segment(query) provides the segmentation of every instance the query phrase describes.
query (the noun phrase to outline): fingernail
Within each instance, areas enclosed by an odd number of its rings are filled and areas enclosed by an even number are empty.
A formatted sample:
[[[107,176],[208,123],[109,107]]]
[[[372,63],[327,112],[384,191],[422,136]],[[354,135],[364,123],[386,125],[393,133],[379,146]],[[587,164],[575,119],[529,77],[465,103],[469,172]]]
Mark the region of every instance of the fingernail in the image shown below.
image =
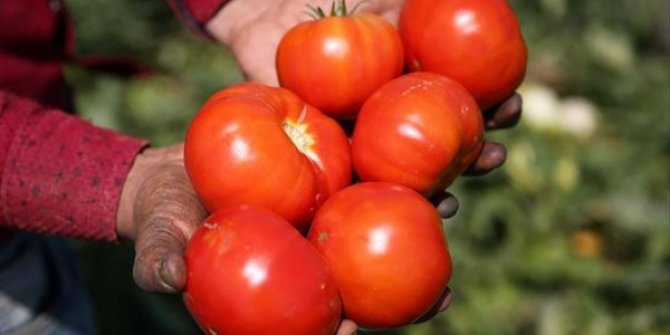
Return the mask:
[[[169,283],[171,282],[170,277],[171,279],[169,267],[167,260],[168,259],[163,259],[160,264],[159,271],[160,285],[168,292],[175,292],[178,290],[170,284]]]

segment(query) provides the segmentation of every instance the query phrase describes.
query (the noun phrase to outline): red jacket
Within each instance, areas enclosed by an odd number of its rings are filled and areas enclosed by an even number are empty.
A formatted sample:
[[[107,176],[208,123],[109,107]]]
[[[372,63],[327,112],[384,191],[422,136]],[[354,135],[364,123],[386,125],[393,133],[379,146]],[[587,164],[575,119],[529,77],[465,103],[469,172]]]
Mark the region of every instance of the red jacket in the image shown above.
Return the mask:
[[[125,178],[134,158],[146,145],[145,141],[128,137],[93,125],[67,113],[71,111],[70,96],[63,75],[63,63],[73,59],[74,41],[72,27],[63,0],[1,0],[0,5],[0,228],[18,229],[76,237],[111,241],[116,240],[115,219],[120,194]],[[226,0],[169,0],[171,6],[183,23],[190,28],[204,34],[203,26],[224,4]]]

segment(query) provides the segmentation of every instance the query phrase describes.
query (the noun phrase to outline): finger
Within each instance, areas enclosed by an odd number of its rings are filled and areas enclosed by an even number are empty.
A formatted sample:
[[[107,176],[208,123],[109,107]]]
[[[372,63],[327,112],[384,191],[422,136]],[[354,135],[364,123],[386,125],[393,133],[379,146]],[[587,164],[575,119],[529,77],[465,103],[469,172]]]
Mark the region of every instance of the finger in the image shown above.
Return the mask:
[[[186,267],[182,256],[187,240],[186,236],[163,219],[158,219],[147,224],[147,228],[139,235],[135,245],[136,255],[133,270],[133,275],[136,282],[143,290],[171,293],[182,291],[186,281]]]
[[[514,126],[519,122],[522,111],[522,97],[517,93],[516,93],[506,100],[499,106],[484,112],[485,127],[487,130],[491,130],[509,128]]]
[[[442,193],[432,196],[430,200],[436,208],[441,217],[445,219],[453,217],[457,212],[459,208],[459,203],[457,198],[452,194],[448,192],[442,192]]]
[[[431,319],[440,312],[444,312],[450,305],[452,301],[452,294],[451,289],[447,287],[440,297],[430,310],[414,323],[420,323],[425,322]]]
[[[465,173],[465,175],[476,176],[483,175],[492,171],[504,164],[507,156],[505,146],[499,143],[491,142],[485,142],[485,143],[479,156],[475,162],[471,165]]]
[[[357,332],[357,326],[353,321],[345,319],[341,323],[336,335],[355,335]]]
[[[176,167],[168,166],[156,172],[143,186],[138,195],[134,211],[138,229],[135,245],[136,256],[133,271],[134,278],[138,285],[145,290],[163,292],[175,292],[183,290],[186,279],[186,269],[182,255],[187,242],[206,213],[187,180],[182,167]]]

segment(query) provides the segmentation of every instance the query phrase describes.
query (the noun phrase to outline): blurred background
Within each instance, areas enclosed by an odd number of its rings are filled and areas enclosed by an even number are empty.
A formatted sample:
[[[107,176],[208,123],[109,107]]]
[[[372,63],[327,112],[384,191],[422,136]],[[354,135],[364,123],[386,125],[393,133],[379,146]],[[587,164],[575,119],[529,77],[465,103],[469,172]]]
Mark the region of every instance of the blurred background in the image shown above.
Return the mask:
[[[380,333],[390,335],[499,334],[536,334],[545,335],[670,334],[670,0],[556,0],[510,1],[519,17],[530,51],[528,75],[520,91],[524,99],[524,114],[520,125],[512,130],[489,133],[490,138],[507,144],[508,160],[504,167],[484,177],[460,179],[450,190],[460,198],[461,210],[455,218],[444,222],[455,266],[451,287],[455,293],[451,309],[431,322]],[[243,80],[233,58],[220,47],[183,29],[164,1],[100,0],[69,0],[77,32],[78,53],[132,56],[154,71],[151,76],[121,77],[70,67],[67,72],[75,91],[79,114],[97,124],[149,139],[158,147],[181,141],[188,123],[206,97],[218,89]],[[86,281],[94,301],[101,334],[198,334],[179,296],[140,292],[131,279],[133,252],[129,245],[109,245],[72,241],[80,255]]]

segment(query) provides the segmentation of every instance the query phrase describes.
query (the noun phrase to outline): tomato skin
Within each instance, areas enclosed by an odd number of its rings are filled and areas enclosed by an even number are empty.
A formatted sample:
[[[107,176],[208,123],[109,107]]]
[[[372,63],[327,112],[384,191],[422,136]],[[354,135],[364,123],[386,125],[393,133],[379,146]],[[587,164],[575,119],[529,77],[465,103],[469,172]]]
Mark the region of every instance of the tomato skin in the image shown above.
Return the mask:
[[[225,207],[245,204],[258,206],[274,211],[301,230],[306,231],[314,212],[330,194],[351,183],[351,160],[348,140],[344,132],[335,121],[327,117],[286,89],[270,87],[255,83],[248,83],[231,87],[217,92],[206,102],[189,126],[185,140],[184,156],[186,169],[196,192],[207,209],[212,212]]]
[[[185,305],[206,334],[231,335],[333,335],[338,327],[341,315],[341,301],[329,269],[324,259],[309,242],[305,239],[282,218],[266,210],[242,207],[227,209],[213,213],[196,231],[186,248],[185,257],[188,274],[184,297]]]
[[[483,145],[484,134],[483,119],[476,102],[463,86],[451,79],[437,74],[424,72],[414,72],[395,79],[383,86],[368,99],[361,109],[352,138],[352,155],[354,169],[362,181],[382,181],[399,183],[428,196],[443,190],[457,178],[477,157]]]
[[[276,66],[280,85],[291,90],[330,116],[338,118],[354,118],[361,105],[368,96],[384,83],[400,75],[403,69],[403,49],[401,40],[395,28],[380,16],[364,13],[350,16],[328,17],[300,23],[288,31],[280,41],[276,57]]]
[[[356,184],[338,192],[328,199],[316,215],[308,238],[326,258],[341,294],[345,317],[352,320],[361,327],[369,329],[389,328],[410,324],[423,315],[435,305],[446,288],[452,272],[452,263],[442,228],[442,221],[434,207],[419,194],[405,187],[392,183],[371,182]]]
[[[399,22],[399,31],[405,47],[406,63],[411,70],[417,70],[435,72],[448,76],[460,82],[474,95],[483,110],[500,103],[513,94],[524,78],[527,64],[527,47],[522,35],[517,18],[506,0],[407,0],[402,10]]]

